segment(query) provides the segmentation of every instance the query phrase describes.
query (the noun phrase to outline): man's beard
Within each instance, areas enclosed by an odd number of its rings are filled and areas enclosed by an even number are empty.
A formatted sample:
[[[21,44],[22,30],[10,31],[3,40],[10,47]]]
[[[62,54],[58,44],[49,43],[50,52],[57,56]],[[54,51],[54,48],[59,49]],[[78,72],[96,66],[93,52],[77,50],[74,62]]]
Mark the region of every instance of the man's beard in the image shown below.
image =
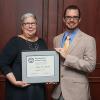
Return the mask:
[[[72,28],[68,27],[67,28],[67,29],[73,31],[71,30],[75,30],[78,26]]]
[[[79,25],[74,22],[69,22],[67,26],[66,24],[67,29],[70,30],[75,30],[78,26]]]

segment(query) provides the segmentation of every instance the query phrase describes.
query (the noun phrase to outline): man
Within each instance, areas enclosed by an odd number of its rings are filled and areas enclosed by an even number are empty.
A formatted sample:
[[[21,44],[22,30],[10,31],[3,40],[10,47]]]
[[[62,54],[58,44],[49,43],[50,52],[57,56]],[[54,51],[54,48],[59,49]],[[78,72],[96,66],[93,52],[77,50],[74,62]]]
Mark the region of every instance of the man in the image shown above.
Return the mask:
[[[57,100],[88,100],[90,99],[89,88],[88,80],[87,75],[88,73],[93,71],[95,69],[96,59],[96,48],[95,39],[92,37],[81,31],[78,27],[81,20],[81,15],[80,10],[77,6],[73,5],[69,6],[65,9],[63,20],[66,26],[66,31],[63,33],[59,35],[54,38],[54,47],[56,51],[60,53],[61,59],[61,67],[60,65],[61,71],[61,80],[60,84],[54,91],[52,95],[53,98]],[[66,51],[64,46],[67,45],[68,41],[69,41],[70,45],[66,47]],[[67,39],[66,41],[66,37],[69,36],[69,40]]]

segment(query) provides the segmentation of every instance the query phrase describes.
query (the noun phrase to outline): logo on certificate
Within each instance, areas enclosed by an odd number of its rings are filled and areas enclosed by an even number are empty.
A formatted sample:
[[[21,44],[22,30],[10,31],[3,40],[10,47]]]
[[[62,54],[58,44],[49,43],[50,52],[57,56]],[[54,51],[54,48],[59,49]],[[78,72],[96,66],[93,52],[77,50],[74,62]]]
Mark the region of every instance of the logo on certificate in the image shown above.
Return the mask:
[[[28,62],[31,63],[35,62],[34,61],[34,58],[28,58]]]

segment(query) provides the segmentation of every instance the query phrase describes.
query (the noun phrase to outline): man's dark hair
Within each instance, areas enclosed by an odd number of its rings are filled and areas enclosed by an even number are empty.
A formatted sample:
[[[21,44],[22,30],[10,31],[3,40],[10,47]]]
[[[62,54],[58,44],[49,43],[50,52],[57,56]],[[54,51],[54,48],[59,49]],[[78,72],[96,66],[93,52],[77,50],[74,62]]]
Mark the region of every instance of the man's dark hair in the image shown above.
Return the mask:
[[[79,6],[74,5],[70,5],[65,9],[64,13],[64,17],[65,19],[66,11],[71,9],[78,10],[79,14],[79,19],[81,17],[81,13],[79,8],[77,7]]]

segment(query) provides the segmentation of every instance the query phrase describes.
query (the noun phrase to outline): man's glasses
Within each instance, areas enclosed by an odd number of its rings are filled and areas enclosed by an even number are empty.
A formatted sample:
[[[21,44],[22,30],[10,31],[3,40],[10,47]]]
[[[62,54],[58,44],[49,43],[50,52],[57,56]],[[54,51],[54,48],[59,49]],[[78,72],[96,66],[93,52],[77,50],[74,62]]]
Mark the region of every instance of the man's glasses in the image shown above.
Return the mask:
[[[25,25],[27,27],[31,25],[32,26],[36,26],[38,24],[33,22],[31,23],[27,22],[22,24]]]
[[[71,20],[71,19],[75,20],[79,20],[80,17],[78,16],[65,16],[65,20]]]

